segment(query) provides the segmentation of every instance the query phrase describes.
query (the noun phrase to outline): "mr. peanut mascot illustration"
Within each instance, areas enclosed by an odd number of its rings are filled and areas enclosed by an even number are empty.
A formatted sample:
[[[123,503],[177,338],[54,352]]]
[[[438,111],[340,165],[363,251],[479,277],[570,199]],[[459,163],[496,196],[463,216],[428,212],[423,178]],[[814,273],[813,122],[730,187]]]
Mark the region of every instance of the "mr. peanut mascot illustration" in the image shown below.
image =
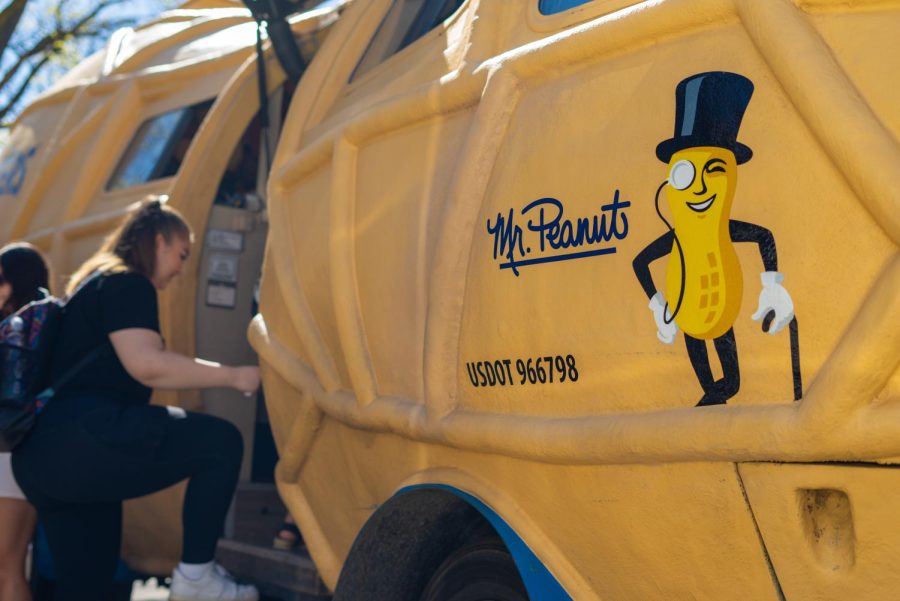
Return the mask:
[[[740,75],[726,72],[710,72],[691,76],[678,84],[676,91],[676,115],[674,136],[656,147],[657,157],[669,166],[669,177],[656,192],[657,212],[669,230],[639,253],[633,262],[634,271],[650,302],[659,340],[666,344],[673,344],[679,328],[683,331],[689,358],[704,393],[697,406],[723,404],[738,392],[740,385],[738,355],[733,328],[741,306],[743,277],[733,242],[753,242],[758,245],[764,269],[758,307],[751,319],[762,320],[770,335],[777,333],[790,323],[795,327],[793,301],[782,284],[783,276],[778,270],[775,240],[770,230],[758,225],[730,219],[737,178],[737,166],[751,160],[752,149],[737,141],[738,130],[753,91],[752,81]],[[650,262],[669,254],[664,295],[655,287],[649,268]],[[722,367],[723,378],[713,380],[707,346],[710,339],[713,343]],[[659,209],[659,194],[664,187],[674,224],[669,224]]]

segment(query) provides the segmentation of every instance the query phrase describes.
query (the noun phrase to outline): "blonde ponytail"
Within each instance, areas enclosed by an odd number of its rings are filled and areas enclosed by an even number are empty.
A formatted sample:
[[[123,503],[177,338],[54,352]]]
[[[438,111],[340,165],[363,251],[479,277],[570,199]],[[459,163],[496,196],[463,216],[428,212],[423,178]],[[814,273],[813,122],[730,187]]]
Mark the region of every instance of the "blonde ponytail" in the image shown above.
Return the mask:
[[[151,197],[141,203],[105,241],[99,250],[76,270],[68,282],[66,293],[71,295],[88,276],[98,271],[106,273],[133,271],[152,278],[156,265],[156,235],[161,234],[168,243],[176,236],[191,240],[193,235],[190,227],[178,211],[169,207],[158,197]]]

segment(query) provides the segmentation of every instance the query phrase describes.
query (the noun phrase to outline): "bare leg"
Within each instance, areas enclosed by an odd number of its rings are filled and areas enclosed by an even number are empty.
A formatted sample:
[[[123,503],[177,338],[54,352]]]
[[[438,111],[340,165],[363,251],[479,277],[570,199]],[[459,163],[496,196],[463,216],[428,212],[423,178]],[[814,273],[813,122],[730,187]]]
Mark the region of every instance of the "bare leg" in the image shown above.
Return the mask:
[[[4,601],[31,601],[30,589],[25,577],[25,563],[28,546],[32,537],[36,521],[36,511],[28,502],[20,499],[0,498],[0,598]]]

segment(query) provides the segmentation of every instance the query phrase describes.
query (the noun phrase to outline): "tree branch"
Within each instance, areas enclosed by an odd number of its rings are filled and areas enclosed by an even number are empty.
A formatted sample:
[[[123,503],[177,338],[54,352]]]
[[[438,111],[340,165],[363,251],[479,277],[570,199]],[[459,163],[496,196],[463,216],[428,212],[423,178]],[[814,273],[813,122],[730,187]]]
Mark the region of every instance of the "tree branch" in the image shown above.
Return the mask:
[[[17,90],[7,103],[0,111],[0,122],[3,122],[5,117],[21,98],[27,89],[31,81],[42,67],[49,62],[51,57],[49,54],[41,58],[42,59],[32,66],[31,70],[25,78],[20,84]]]
[[[0,12],[0,56],[8,45],[13,34],[24,12],[28,0],[14,0]]]
[[[87,2],[72,0],[53,0],[52,6],[38,25],[28,32],[16,31],[26,6],[32,6],[28,0],[7,0],[8,5],[0,11],[0,57],[7,50],[7,68],[0,70],[0,97],[5,104],[0,110],[0,129],[5,120],[14,118],[17,111],[17,104],[35,87],[45,87],[34,77],[49,63],[58,61],[62,64],[68,64],[88,48],[93,46],[93,40],[99,42],[114,30],[126,26],[133,25],[134,19],[128,19],[103,16],[105,10],[117,4],[117,0],[91,0]]]
[[[74,37],[81,37],[93,35],[101,30],[92,30],[88,28],[100,13],[112,4],[112,0],[107,0],[98,3],[84,16],[69,27],[60,24],[55,30],[39,39],[31,48],[19,53],[19,58],[13,65],[9,67],[0,80],[0,91],[4,88],[30,59],[40,55],[48,57],[59,52],[58,45],[65,42]],[[61,8],[65,0],[60,0],[55,9],[58,19]],[[41,61],[42,66],[46,61]],[[33,77],[33,73],[29,78]]]

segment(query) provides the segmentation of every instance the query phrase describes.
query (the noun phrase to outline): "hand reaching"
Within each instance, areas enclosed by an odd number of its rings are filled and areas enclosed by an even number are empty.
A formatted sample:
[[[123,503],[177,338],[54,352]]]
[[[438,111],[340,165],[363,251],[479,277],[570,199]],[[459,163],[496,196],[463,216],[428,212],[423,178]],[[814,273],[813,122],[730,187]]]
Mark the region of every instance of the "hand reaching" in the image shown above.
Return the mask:
[[[256,366],[239,366],[233,368],[233,378],[232,387],[237,390],[244,393],[244,395],[250,397],[257,391],[260,385],[260,369]]]

